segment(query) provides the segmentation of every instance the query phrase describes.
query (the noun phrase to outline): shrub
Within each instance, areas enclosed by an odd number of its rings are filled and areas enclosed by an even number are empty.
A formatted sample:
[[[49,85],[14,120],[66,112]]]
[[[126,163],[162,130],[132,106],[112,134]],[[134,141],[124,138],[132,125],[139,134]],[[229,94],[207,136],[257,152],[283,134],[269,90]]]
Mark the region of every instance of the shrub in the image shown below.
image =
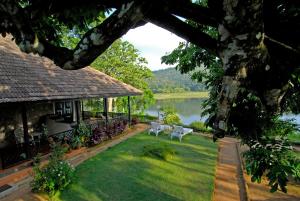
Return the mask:
[[[211,128],[206,126],[203,122],[197,121],[193,122],[188,126],[190,127],[197,131],[204,132],[211,132],[212,130]]]
[[[135,125],[139,123],[139,119],[137,117],[133,117],[135,118],[132,118],[131,123],[133,125]]]
[[[136,115],[132,115],[133,119],[135,118],[139,121],[137,122],[147,123],[158,120],[158,117],[156,116],[152,116],[147,114],[141,115],[140,115],[134,114]]]
[[[180,119],[174,108],[168,107],[162,109],[163,111],[163,120],[164,124],[170,124],[168,125],[174,124],[179,125],[177,124],[182,124]]]
[[[34,178],[31,184],[32,190],[34,192],[42,192],[47,193],[51,198],[58,191],[62,190],[71,183],[74,177],[74,168],[67,162],[63,159],[63,155],[65,151],[60,144],[53,144],[52,147],[52,151],[50,156],[49,163],[43,167],[40,166],[40,164],[36,164],[33,169]]]
[[[82,144],[87,145],[88,141],[89,142],[91,134],[92,134],[91,131],[90,127],[85,123],[84,122],[80,122],[76,130],[78,135],[80,139]]]
[[[106,126],[95,128],[92,133],[90,137],[90,143],[94,145],[100,143],[108,138],[112,138],[112,137],[120,134],[124,132],[124,131],[127,127],[127,121],[125,120],[123,121],[117,121],[110,123],[107,127],[106,129]]]
[[[261,182],[261,178],[266,170],[268,170],[267,177],[269,181],[269,185],[271,186],[271,192],[277,191],[279,187],[283,192],[287,192],[286,186],[288,180],[286,175],[292,175],[296,180],[300,180],[300,165],[299,160],[294,157],[291,151],[292,147],[284,140],[277,140],[279,141],[266,144],[255,141],[253,141],[253,144],[248,152],[247,150],[244,154],[246,164],[246,168],[247,174],[251,174],[251,178],[252,182]]]
[[[165,143],[152,143],[154,144],[145,145],[143,148],[143,155],[145,156],[152,157],[164,160],[169,160],[167,159],[172,158],[172,156],[176,154],[176,152],[174,148],[173,148],[169,145]]]
[[[107,139],[107,135],[106,132],[105,127],[98,127],[100,128],[95,128],[93,131],[91,136],[90,139],[91,144],[95,145],[100,143],[106,139]]]
[[[170,124],[174,124],[178,125],[181,124],[181,121],[178,115],[176,114],[169,114],[165,116],[163,120],[165,124],[172,125]]]
[[[248,144],[250,149],[244,153],[245,160],[247,173],[251,175],[251,180],[254,182],[261,182],[261,178],[266,171],[266,176],[269,181],[270,189],[271,192],[275,192],[280,188],[284,192],[288,192],[286,187],[289,177],[293,177],[296,181],[300,181],[300,163],[299,159],[295,157],[292,150],[292,146],[290,146],[287,136],[295,132],[299,131],[297,126],[290,121],[285,121],[275,118],[270,125],[266,126],[262,131],[263,134],[261,138],[257,140],[251,140]]]
[[[80,136],[76,135],[74,135],[70,140],[70,147],[73,149],[77,149],[81,147],[82,146],[82,142],[80,138]]]

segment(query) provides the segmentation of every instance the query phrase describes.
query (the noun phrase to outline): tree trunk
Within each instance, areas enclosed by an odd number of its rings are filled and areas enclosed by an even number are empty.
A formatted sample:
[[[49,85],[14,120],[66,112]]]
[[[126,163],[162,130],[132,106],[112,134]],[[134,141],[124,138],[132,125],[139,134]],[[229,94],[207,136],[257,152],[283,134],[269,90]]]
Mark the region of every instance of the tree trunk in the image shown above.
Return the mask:
[[[264,104],[260,104],[262,101],[262,93],[264,87],[260,86],[260,92],[256,84],[261,84],[260,79],[265,72],[269,70],[269,57],[267,49],[264,43],[264,28],[262,12],[262,0],[251,1],[237,0],[223,0],[223,6],[224,14],[223,23],[219,25],[218,30],[220,35],[219,42],[219,54],[223,64],[224,71],[224,75],[220,92],[217,112],[213,126],[216,130],[216,137],[223,137],[226,132],[230,132],[236,129],[243,135],[256,137],[257,117],[258,113],[264,110]]]

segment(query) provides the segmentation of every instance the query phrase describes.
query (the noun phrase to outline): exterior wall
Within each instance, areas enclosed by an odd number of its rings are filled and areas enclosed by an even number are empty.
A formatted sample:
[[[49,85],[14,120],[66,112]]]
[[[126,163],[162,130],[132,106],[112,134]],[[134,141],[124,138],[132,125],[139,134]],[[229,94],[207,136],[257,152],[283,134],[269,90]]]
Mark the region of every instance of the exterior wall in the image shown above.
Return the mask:
[[[36,129],[36,128],[41,126],[42,123],[45,123],[46,118],[42,118],[46,116],[46,115],[53,114],[54,112],[53,107],[53,103],[51,102],[37,102],[39,103],[27,104],[27,107],[26,105],[27,111],[28,125],[29,133]]]
[[[13,140],[8,137],[12,137],[13,131],[18,127],[22,126],[21,109],[21,105],[19,104],[9,103],[7,104],[0,104],[0,143],[11,140]]]
[[[14,139],[13,133],[16,128],[17,128],[23,127],[22,120],[21,112],[22,110],[22,104],[24,103],[7,103],[3,104],[0,104],[0,148],[1,146],[1,142],[2,144],[6,141],[13,141]],[[26,104],[27,111],[28,123],[29,133],[33,131],[35,127],[37,127],[41,120],[41,117],[46,115],[49,114],[53,114],[53,104],[50,102],[34,102],[32,103]]]
[[[70,123],[57,122],[56,120],[53,120],[46,116],[50,114],[54,114],[54,102],[32,102],[30,103],[26,103],[27,116],[28,122],[28,128],[29,134],[34,131],[41,127],[42,123],[46,125],[48,129],[48,136],[56,133],[65,131],[71,129]],[[4,103],[0,105],[0,148],[6,145],[7,143],[15,141],[14,136],[14,130],[18,128],[23,128],[22,117],[22,105],[25,103]],[[76,122],[79,117],[79,121],[82,120],[80,102],[78,101],[72,101],[73,109],[73,121]],[[76,106],[79,110],[78,112],[79,116],[78,118],[76,112]]]

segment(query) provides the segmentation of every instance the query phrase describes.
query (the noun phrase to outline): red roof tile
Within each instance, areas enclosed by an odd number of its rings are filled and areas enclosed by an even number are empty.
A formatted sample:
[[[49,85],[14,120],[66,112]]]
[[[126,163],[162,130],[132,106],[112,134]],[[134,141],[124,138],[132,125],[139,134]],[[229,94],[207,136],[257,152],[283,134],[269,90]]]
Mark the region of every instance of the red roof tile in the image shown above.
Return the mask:
[[[126,96],[130,96],[141,95],[141,91],[131,86],[121,82],[105,74],[90,67],[86,67],[79,70],[64,70],[55,65],[50,59],[32,54],[22,53],[9,36],[5,38],[0,37],[0,103],[9,102],[37,101],[42,100],[73,99]]]

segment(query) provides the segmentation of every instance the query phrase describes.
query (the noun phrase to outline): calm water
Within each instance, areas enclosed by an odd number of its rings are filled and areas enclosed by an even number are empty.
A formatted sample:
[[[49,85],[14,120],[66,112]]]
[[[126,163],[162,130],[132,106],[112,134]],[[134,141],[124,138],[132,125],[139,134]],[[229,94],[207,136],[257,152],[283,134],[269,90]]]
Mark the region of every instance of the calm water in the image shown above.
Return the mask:
[[[201,113],[203,112],[203,108],[201,107],[202,103],[205,99],[200,99],[194,98],[196,99],[172,99],[160,100],[156,101],[156,104],[150,107],[146,112],[147,114],[155,116],[159,116],[158,115],[159,108],[163,108],[167,106],[169,107],[170,106],[176,109],[176,110],[179,115],[182,122],[182,123],[187,125],[195,121],[205,121],[207,117],[201,117]],[[289,114],[287,115],[283,115],[282,119],[289,119],[294,118],[296,122],[300,125],[300,115],[293,115]]]
[[[176,109],[176,111],[179,115],[180,118],[182,122],[183,123],[187,125],[195,121],[205,121],[207,117],[201,117],[202,111],[203,113],[203,109],[201,106],[202,102],[206,99],[199,99],[195,98],[197,99],[175,99],[157,100],[155,105],[151,106],[146,112],[147,114],[155,116],[159,116],[158,115],[159,108],[170,107],[170,106]]]

